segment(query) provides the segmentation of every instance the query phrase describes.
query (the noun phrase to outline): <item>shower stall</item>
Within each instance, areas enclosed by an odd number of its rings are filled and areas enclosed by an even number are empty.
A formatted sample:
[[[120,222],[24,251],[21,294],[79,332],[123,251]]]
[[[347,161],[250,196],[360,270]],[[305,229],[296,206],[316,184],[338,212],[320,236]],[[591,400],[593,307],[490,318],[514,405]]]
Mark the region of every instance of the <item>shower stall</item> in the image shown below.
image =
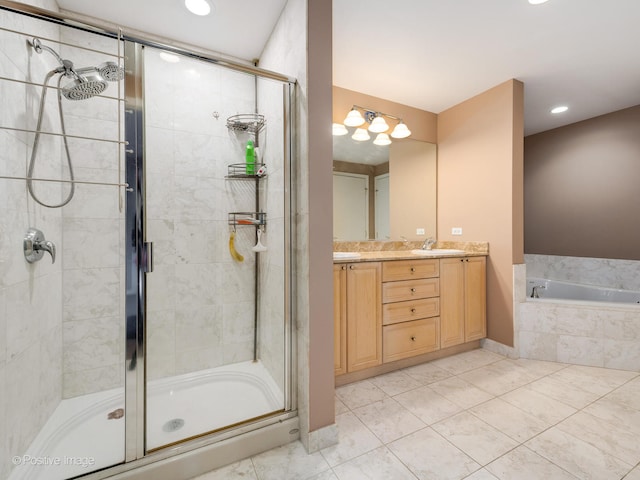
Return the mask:
[[[292,205],[291,183],[294,80],[282,75],[128,34],[122,30],[82,23],[52,10],[53,0],[37,1],[38,7],[0,0],[0,313],[0,480],[99,478],[162,467],[168,472],[186,456],[190,466],[180,468],[189,477],[198,474],[199,452],[232,461],[244,437],[264,445],[296,438],[297,422],[293,380],[291,303]],[[256,148],[255,164],[246,164],[245,151],[250,140]]]

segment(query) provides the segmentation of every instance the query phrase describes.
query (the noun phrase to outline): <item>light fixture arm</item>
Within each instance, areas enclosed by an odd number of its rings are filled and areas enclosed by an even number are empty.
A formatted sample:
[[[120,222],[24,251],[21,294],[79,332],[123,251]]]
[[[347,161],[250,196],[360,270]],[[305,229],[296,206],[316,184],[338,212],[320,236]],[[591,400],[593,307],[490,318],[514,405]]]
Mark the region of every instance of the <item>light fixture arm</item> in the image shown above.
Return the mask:
[[[363,115],[365,119],[368,123],[371,123],[375,117],[380,116],[384,116],[400,122],[402,122],[401,118],[396,116],[379,111],[373,108],[360,106],[358,105],[353,105],[351,109],[359,109],[363,111]]]

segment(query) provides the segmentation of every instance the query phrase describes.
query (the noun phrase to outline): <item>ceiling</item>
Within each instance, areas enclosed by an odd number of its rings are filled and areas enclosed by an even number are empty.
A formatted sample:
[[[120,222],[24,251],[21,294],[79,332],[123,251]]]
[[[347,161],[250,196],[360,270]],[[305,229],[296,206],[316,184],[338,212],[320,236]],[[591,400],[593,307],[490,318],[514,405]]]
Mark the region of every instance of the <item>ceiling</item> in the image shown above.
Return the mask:
[[[333,0],[333,83],[338,86],[437,113],[514,77],[525,83],[525,134],[535,133],[631,106],[640,104],[640,29],[637,24],[640,17],[640,2],[636,0],[552,0],[540,5],[531,5],[523,0]],[[258,58],[287,0],[210,0],[214,7],[213,14],[206,17],[195,17],[184,9],[182,0],[110,0],[106,2],[79,0],[57,0],[62,8],[247,60]],[[551,115],[549,109],[559,104],[569,105],[569,111],[561,115]]]

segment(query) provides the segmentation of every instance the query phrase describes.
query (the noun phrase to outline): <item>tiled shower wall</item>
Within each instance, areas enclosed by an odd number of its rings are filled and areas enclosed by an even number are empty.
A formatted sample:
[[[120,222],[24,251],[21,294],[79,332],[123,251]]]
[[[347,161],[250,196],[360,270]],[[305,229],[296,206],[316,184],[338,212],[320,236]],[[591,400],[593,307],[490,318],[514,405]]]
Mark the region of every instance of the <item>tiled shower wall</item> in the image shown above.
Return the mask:
[[[77,184],[74,199],[62,209],[64,237],[61,250],[63,263],[63,393],[64,398],[120,387],[124,384],[124,242],[124,190],[111,186]],[[82,139],[68,139],[75,176],[78,180],[118,184],[119,178],[124,179],[124,173],[118,171],[118,163],[124,161],[119,157],[118,114],[118,97],[123,98],[122,84],[111,82],[101,96],[79,101],[63,101],[67,134],[109,140],[108,142]],[[71,45],[80,45],[98,52],[62,45],[60,49],[62,57],[71,59],[77,66],[98,65],[106,61],[117,62],[118,46],[116,40],[76,30],[64,29],[61,33],[61,40]],[[123,209],[120,211],[121,195]]]
[[[231,115],[255,112],[255,77],[210,64],[182,57],[178,63],[166,63],[153,48],[145,50],[147,215],[148,239],[154,243],[155,271],[148,276],[147,373],[150,380],[253,359],[254,305],[254,256],[250,248],[255,244],[255,227],[239,225],[236,230],[236,248],[245,257],[243,262],[235,262],[228,253],[229,237],[228,212],[255,211],[255,180],[225,180],[229,163],[243,163],[247,134],[229,132],[225,121]],[[282,88],[280,84],[274,94],[278,110],[260,112],[267,117],[267,127],[260,137],[260,148],[268,165],[268,176],[260,182],[261,209],[267,212],[266,232],[263,239],[270,250],[260,255],[261,269],[260,318],[259,355],[269,369],[270,357],[279,358],[275,378],[282,378],[282,352],[272,353],[282,342],[282,314],[275,315],[270,302],[281,303],[283,282],[280,264],[282,256],[282,202],[277,200],[278,191],[282,196],[282,130],[278,127],[282,120]],[[277,329],[265,328],[272,317]]]
[[[50,210],[35,204],[28,195],[24,181],[0,179],[0,478],[7,478],[12,467],[10,460],[14,455],[22,455],[60,401],[62,393],[62,330],[61,261],[52,264],[48,254],[38,263],[28,265],[23,255],[23,236],[29,227],[40,228],[48,238],[59,244],[62,233],[62,218],[60,210]],[[41,83],[49,68],[45,59],[34,54],[27,46],[25,36],[0,30],[0,76]],[[41,88],[3,80],[0,84],[0,127],[35,129]],[[34,135],[0,128],[0,176],[25,176]],[[0,11],[0,27],[17,31],[38,32],[50,38],[59,38],[58,26],[43,26],[41,22]],[[37,175],[59,177],[61,144],[57,139],[41,137],[40,146],[43,160]],[[60,184],[41,185],[37,190],[44,198],[60,199]],[[58,128],[57,116],[48,114],[42,128]],[[55,10],[57,6],[54,1],[42,0],[28,3]],[[55,95],[49,95],[46,111],[53,112]]]

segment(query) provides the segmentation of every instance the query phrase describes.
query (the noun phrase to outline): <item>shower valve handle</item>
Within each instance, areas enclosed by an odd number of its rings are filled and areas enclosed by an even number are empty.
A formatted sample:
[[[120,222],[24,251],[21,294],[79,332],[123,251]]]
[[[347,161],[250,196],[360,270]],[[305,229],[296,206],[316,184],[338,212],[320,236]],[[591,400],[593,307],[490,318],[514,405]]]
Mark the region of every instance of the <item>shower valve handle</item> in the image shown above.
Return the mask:
[[[53,242],[45,240],[44,234],[39,230],[34,228],[30,228],[25,235],[23,243],[24,255],[28,263],[33,263],[42,259],[44,252],[48,252],[51,256],[52,260],[52,264],[55,263],[56,252],[56,248]]]

